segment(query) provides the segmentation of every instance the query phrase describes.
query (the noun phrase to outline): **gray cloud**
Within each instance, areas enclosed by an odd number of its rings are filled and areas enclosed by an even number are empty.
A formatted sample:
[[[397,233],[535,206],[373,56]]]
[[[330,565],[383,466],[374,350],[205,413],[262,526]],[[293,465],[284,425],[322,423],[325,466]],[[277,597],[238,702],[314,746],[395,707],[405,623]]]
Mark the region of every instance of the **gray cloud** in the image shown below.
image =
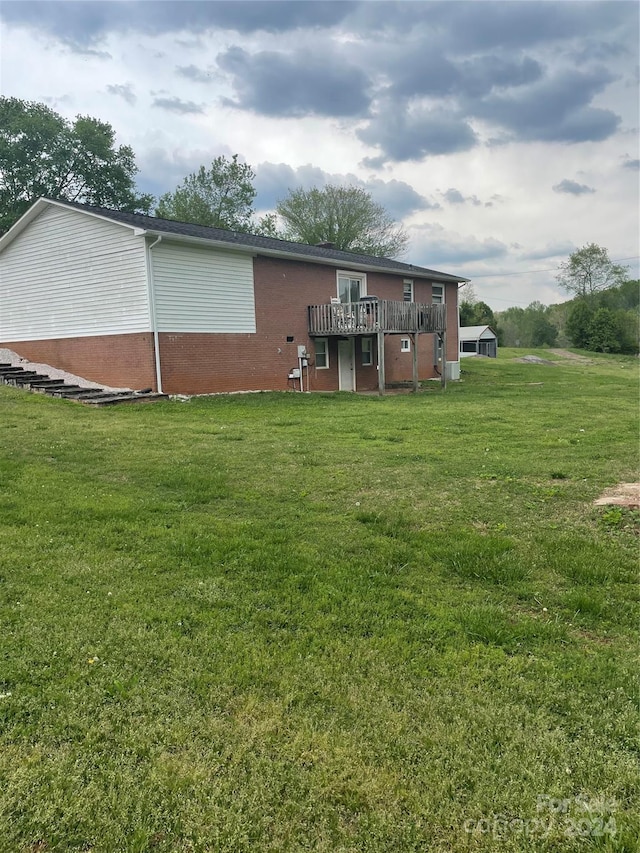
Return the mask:
[[[568,194],[578,195],[595,193],[596,190],[584,184],[580,184],[575,181],[569,179],[565,179],[552,187],[554,192]]]
[[[456,188],[451,188],[444,193],[442,193],[443,197],[451,204],[462,204],[466,201],[464,197]]]
[[[455,188],[449,188],[447,191],[439,194],[450,204],[462,204],[469,203],[475,206],[479,206],[483,203],[474,195],[465,197],[460,191]],[[485,206],[492,206],[492,202],[488,202]]]
[[[131,84],[113,84],[106,87],[108,93],[123,98],[128,104],[132,105],[136,103],[137,99],[133,91],[133,88]]]
[[[358,186],[369,192],[374,201],[383,206],[392,217],[398,220],[416,211],[441,208],[439,204],[419,194],[406,182],[396,180],[386,181],[373,177],[365,181],[350,173],[344,174],[332,174],[309,164],[294,169],[286,164],[265,162],[255,168],[256,178],[254,183],[257,193],[257,207],[262,210],[272,210],[278,201],[286,196],[289,190],[301,187],[305,189],[316,187],[322,188],[328,184]]]
[[[367,126],[357,132],[358,137],[365,143],[382,149],[382,155],[377,158],[369,158],[363,162],[367,165],[377,167],[387,160],[400,161],[420,160],[426,156],[452,153],[472,149],[478,142],[477,135],[468,122],[452,112],[422,108],[409,111],[388,104],[387,109],[380,112],[371,120]]]
[[[504,58],[494,55],[478,56],[468,59],[448,58],[439,50],[425,50],[425,43],[417,43],[412,50],[399,50],[381,64],[394,82],[391,88],[394,95],[402,97],[462,95],[471,98],[482,97],[495,89],[513,88],[532,83],[541,78],[543,71],[541,64],[528,56],[521,59]]]
[[[629,8],[636,4],[612,2],[566,3],[541,3],[535,2],[464,2],[433,4],[435,8],[430,10],[430,21],[445,31],[445,42],[448,48],[466,52],[493,51],[497,49],[523,49],[542,44],[552,44],[578,37],[595,36],[615,30],[620,27],[633,26],[633,19],[637,20],[637,9]]]
[[[570,70],[546,79],[516,94],[502,95],[491,95],[481,101],[468,102],[467,107],[471,114],[501,126],[510,131],[514,138],[525,141],[547,141],[570,142],[597,141],[604,139],[614,133],[620,122],[619,116],[609,110],[589,106],[590,100],[616,78],[606,69],[599,68],[586,71]]]
[[[622,164],[623,168],[630,169],[628,170],[636,171],[640,170],[640,159],[627,159]]]
[[[440,204],[419,194],[406,182],[396,180],[386,181],[371,177],[368,181],[362,181],[361,185],[370,193],[374,201],[381,205],[396,219],[400,219],[418,210],[436,210],[441,208]]]
[[[173,150],[156,147],[141,151],[136,158],[140,172],[137,177],[137,185],[144,192],[150,193],[156,197],[176,189],[183,181],[186,176],[196,172],[203,164],[207,169],[214,158],[221,155],[231,158],[233,152],[228,147],[218,146],[208,150],[201,149]]]
[[[295,0],[271,0],[267,3],[259,0],[204,2],[185,0],[181,2],[104,2],[100,0],[55,0],[24,0],[0,4],[0,17],[11,23],[25,25],[55,37],[68,45],[79,47],[95,43],[111,32],[135,31],[151,35],[173,32],[188,32],[197,34],[214,29],[225,29],[243,33],[264,31],[269,33],[288,32],[304,27],[331,27],[341,22],[358,5],[352,2],[331,2],[316,0],[312,3],[302,3]]]
[[[574,143],[605,140],[619,128],[621,120],[614,110],[592,104],[616,78],[611,69],[620,57],[637,55],[638,6],[627,2],[416,2],[300,2],[288,0],[229,2],[129,2],[26,0],[0,3],[0,17],[7,22],[33,29],[64,41],[73,51],[109,57],[95,48],[107,34],[176,34],[182,45],[176,73],[188,81],[213,84],[227,74],[235,94],[225,104],[271,117],[321,116],[368,120],[354,132],[374,150],[361,163],[376,170],[388,162],[412,161],[469,150],[481,143],[496,145],[518,140]],[[217,65],[203,67],[190,63],[190,50],[206,47],[206,34],[215,31],[253,34],[249,50],[247,38],[217,56]],[[196,102],[159,96],[153,105],[182,114],[203,112]],[[282,40],[278,36],[300,30],[300,44],[313,44],[313,50],[291,50],[291,35]],[[126,93],[109,90],[113,94],[127,99]],[[594,60],[606,64],[594,69]],[[335,38],[337,27],[344,38]]]
[[[239,47],[233,47],[217,57],[219,67],[232,75],[237,101],[226,101],[230,105],[251,110],[264,115],[287,117],[301,117],[311,115],[338,116],[356,116],[365,114],[371,99],[367,92],[369,80],[365,73],[348,62],[346,58],[324,50],[315,55],[308,52],[289,54],[267,51],[251,54]]]
[[[436,267],[443,265],[454,264],[462,265],[470,262],[502,257],[508,253],[508,248],[503,242],[493,238],[487,238],[480,240],[472,235],[463,235],[453,232],[446,231],[442,226],[435,224],[409,227],[412,245],[411,255],[413,262],[422,265]]]
[[[176,71],[178,75],[195,82],[210,84],[217,75],[216,72],[212,72],[199,68],[192,64],[187,66],[176,66]]]
[[[191,101],[185,101],[177,97],[155,97],[152,103],[152,106],[180,114],[198,114],[204,112],[203,107]]]

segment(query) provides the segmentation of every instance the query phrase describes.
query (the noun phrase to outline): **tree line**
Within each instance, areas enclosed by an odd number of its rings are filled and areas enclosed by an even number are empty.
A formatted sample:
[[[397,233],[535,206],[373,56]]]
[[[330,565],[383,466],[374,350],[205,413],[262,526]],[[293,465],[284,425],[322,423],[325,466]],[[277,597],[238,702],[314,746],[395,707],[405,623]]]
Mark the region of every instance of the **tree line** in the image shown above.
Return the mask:
[[[152,212],[158,217],[313,244],[328,243],[339,249],[364,254],[395,257],[405,251],[409,236],[363,188],[356,186],[329,186],[307,190],[294,188],[276,205],[276,212],[259,218],[253,208],[256,195],[254,170],[235,155],[229,159],[221,156],[186,177],[174,191],[163,194],[157,202],[151,195],[138,192],[135,185],[137,170],[133,150],[128,146],[116,146],[114,129],[109,124],[88,116],[79,116],[70,122],[44,104],[2,96],[0,100],[0,234],[12,226],[37,198],[41,196],[145,214]]]
[[[558,283],[574,297],[569,301],[547,306],[536,300],[525,308],[515,306],[495,314],[486,303],[477,300],[473,293],[463,295],[460,307],[460,325],[490,325],[498,335],[499,345],[510,347],[572,346],[596,352],[625,353],[639,353],[640,281],[628,279],[628,268],[612,262],[605,248],[591,243],[571,254],[559,267],[557,277]]]
[[[328,186],[310,189],[294,188],[276,204],[276,212],[260,217],[255,213],[255,172],[236,155],[216,157],[210,164],[185,177],[180,185],[157,199],[136,189],[137,168],[133,151],[128,145],[116,146],[112,125],[86,115],[69,122],[45,104],[0,96],[0,234],[9,229],[38,197],[42,196],[137,213],[153,214],[162,218],[256,234],[310,244],[329,244],[340,250],[396,258],[407,247],[408,235],[361,186]],[[525,308],[513,307],[495,314],[489,305],[475,297],[472,287],[466,286],[460,305],[460,325],[491,325],[497,333],[501,345],[531,347],[567,345],[604,352],[638,352],[638,282],[628,281],[627,268],[611,262],[607,250],[592,243],[573,253],[559,268],[557,280],[574,297],[564,304],[547,306],[535,301]]]

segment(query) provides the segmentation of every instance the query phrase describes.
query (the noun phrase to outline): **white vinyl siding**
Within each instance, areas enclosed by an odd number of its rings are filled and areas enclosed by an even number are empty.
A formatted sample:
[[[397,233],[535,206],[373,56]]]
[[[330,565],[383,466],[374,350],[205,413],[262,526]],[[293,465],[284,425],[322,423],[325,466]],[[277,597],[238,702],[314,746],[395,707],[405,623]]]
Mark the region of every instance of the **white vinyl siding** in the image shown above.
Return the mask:
[[[19,341],[132,333],[150,330],[144,243],[132,230],[70,209],[50,206],[26,228],[0,255],[0,341]]]
[[[151,250],[156,320],[159,332],[256,333],[253,269],[252,256],[235,252],[167,242],[163,241]]]

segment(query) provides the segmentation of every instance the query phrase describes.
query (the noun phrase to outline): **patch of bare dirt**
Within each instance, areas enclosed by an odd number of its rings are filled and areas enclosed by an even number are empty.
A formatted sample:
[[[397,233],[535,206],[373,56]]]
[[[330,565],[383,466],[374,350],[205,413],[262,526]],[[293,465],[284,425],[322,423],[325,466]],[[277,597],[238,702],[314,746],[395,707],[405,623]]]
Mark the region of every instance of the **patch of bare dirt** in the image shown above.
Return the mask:
[[[555,362],[548,360],[532,354],[513,359],[515,361],[521,363],[527,363],[543,365],[552,366],[556,366]]]
[[[550,353],[557,356],[584,364],[592,364],[593,362],[589,359],[581,355],[576,354],[569,351],[565,349],[554,348],[549,350]]]
[[[634,482],[632,483],[620,483],[604,491],[602,495],[593,503],[598,506],[611,505],[621,506],[633,509],[640,509],[640,482]]]

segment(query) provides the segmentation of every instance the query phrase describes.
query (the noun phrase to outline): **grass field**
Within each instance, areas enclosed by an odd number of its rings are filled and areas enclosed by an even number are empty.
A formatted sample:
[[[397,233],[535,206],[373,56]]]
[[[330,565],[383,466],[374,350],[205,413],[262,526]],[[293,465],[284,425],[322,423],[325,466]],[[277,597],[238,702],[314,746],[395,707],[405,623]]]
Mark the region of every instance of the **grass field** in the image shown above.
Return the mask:
[[[404,396],[259,394],[96,410],[0,386],[0,850],[15,853],[80,851],[630,851],[638,850],[637,691],[638,511],[591,506],[605,486],[638,478],[638,359],[605,356],[555,367],[517,364],[507,350],[498,361],[466,359],[461,383]]]

